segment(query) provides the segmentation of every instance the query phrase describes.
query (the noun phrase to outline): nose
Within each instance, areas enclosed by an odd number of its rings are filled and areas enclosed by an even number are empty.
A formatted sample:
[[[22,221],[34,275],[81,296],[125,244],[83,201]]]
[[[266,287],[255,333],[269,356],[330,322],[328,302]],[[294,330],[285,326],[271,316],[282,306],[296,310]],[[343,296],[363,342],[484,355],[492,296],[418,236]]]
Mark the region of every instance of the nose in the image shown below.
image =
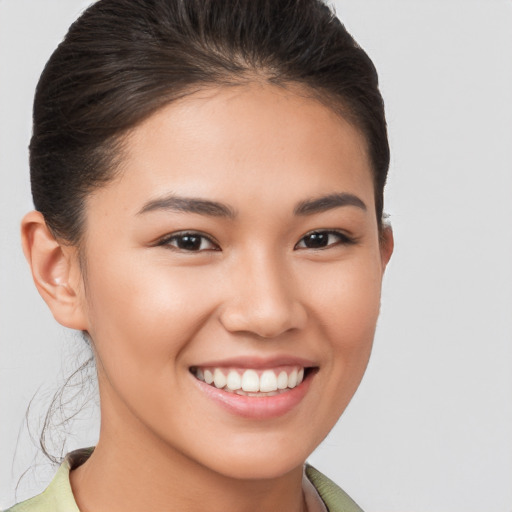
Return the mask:
[[[298,287],[292,272],[286,270],[285,266],[271,255],[253,255],[243,263],[238,262],[230,274],[227,285],[229,299],[225,301],[221,309],[220,320],[225,329],[231,332],[248,333],[263,338],[274,338],[288,331],[304,328],[307,317],[306,310],[301,302],[297,291]]]

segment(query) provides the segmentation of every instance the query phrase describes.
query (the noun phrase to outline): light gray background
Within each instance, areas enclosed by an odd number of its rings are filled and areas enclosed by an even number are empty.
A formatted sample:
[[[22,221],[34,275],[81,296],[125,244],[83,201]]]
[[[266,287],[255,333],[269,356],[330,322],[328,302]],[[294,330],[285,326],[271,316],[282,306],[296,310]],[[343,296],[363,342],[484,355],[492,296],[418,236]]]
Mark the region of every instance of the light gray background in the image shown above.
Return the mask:
[[[386,102],[393,156],[386,205],[395,229],[396,250],[385,281],[382,312],[373,356],[363,384],[338,426],[310,460],[344,487],[367,512],[427,511],[432,512],[512,512],[512,2],[505,0],[337,0],[337,13],[377,65]],[[32,93],[44,63],[78,13],[90,2],[82,0],[0,0],[0,509],[14,502],[14,487],[22,471],[41,459],[22,425],[28,401],[41,385],[40,398],[58,386],[62,366],[71,367],[81,341],[55,324],[33,286],[20,249],[18,227],[22,214],[31,208],[26,149],[29,140]],[[54,469],[42,465],[29,472],[19,485],[18,500],[45,487]],[[69,449],[94,442],[94,424],[86,421],[78,435],[70,437]],[[35,421],[42,411],[35,406]]]

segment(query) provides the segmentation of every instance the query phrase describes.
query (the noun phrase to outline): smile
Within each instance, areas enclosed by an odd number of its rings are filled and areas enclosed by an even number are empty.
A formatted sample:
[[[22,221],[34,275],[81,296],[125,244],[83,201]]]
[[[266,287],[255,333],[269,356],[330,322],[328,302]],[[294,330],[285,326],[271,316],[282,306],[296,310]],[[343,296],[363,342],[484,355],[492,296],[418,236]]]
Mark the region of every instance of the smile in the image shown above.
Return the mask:
[[[242,396],[258,397],[273,396],[292,390],[302,383],[305,373],[308,369],[301,366],[287,366],[283,367],[268,369],[246,369],[211,367],[193,367],[189,370],[197,379],[215,388]]]

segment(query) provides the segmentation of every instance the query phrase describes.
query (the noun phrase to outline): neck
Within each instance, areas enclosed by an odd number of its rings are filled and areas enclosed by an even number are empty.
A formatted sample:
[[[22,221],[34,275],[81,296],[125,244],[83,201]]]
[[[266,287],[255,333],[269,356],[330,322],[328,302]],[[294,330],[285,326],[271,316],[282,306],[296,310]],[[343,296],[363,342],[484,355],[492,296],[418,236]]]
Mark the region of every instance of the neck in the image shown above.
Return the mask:
[[[130,431],[124,424],[122,429],[106,428],[109,422],[102,426],[100,439],[94,452],[84,464],[71,472],[70,479],[77,504],[81,512],[103,511],[116,512],[127,512],[151,509],[161,511],[183,510],[189,512],[226,512],[255,512],[263,510],[280,510],[303,512],[305,508],[302,487],[302,465],[279,477],[261,479],[239,479],[220,474],[190,459],[186,455],[150,436]]]

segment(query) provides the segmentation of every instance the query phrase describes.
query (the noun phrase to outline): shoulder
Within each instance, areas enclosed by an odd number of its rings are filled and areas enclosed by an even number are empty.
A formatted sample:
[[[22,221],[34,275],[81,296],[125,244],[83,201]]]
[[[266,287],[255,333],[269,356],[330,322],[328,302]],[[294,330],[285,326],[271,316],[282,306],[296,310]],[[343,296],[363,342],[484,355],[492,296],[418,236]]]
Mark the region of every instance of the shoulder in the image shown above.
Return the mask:
[[[51,512],[53,507],[51,498],[49,501],[47,494],[44,492],[36,496],[27,500],[17,504],[10,508],[3,512]]]
[[[65,460],[60,467],[50,484],[42,493],[36,496],[11,507],[6,512],[79,512],[72,493],[69,481],[69,466]]]
[[[48,487],[41,493],[41,494],[15,505],[3,512],[80,512],[76,504],[72,491],[69,478],[70,469],[76,467],[85,461],[92,452],[94,448],[86,448],[88,449],[77,450],[67,455]]]
[[[361,508],[335,483],[312,466],[308,464],[306,464],[305,472],[308,479],[316,489],[322,500],[325,504],[329,512],[363,512]]]

